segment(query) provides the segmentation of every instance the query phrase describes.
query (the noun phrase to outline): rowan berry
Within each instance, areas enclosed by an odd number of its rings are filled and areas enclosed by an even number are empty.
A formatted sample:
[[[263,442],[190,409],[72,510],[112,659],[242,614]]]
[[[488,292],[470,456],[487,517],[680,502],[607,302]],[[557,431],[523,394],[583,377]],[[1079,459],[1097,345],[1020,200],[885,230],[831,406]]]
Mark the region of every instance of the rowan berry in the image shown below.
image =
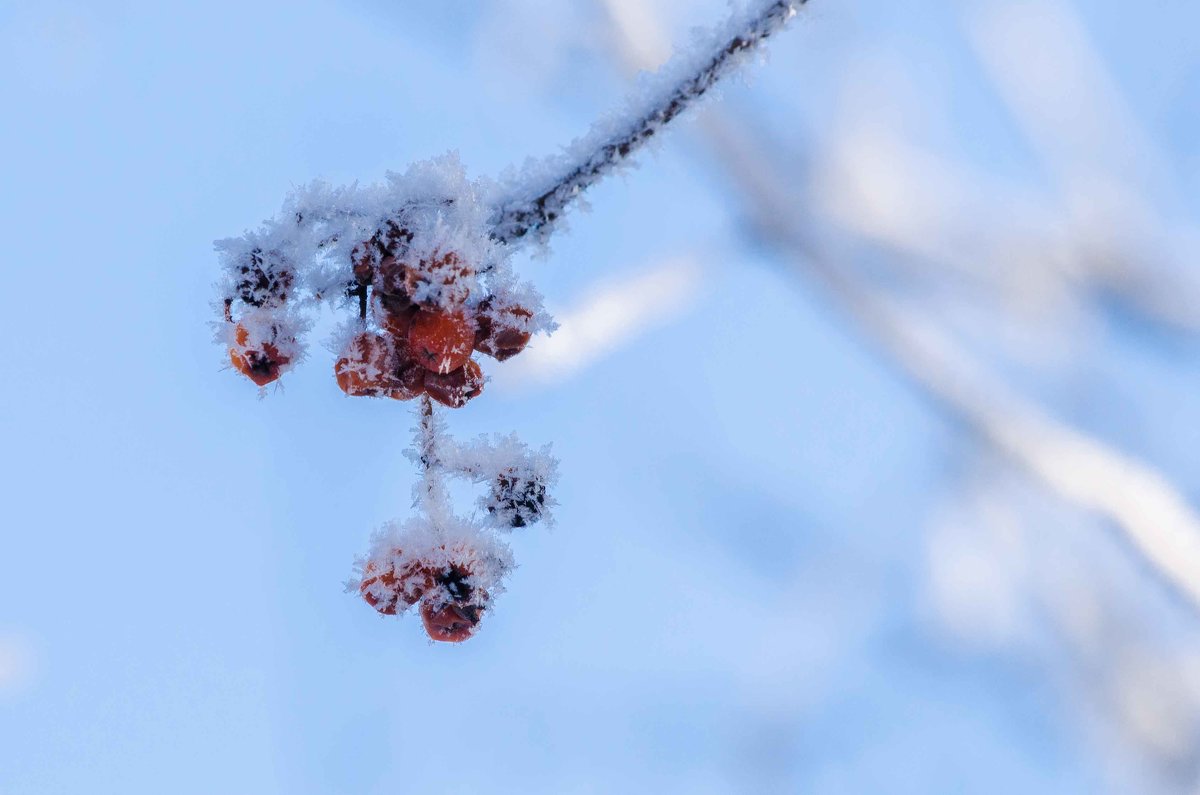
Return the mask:
[[[496,306],[490,297],[479,304],[476,316],[476,333],[474,343],[476,349],[500,361],[504,361],[521,352],[528,344],[532,336],[528,329],[533,316],[531,311],[518,305]]]
[[[483,610],[475,606],[463,606],[453,603],[436,606],[432,603],[426,602],[421,605],[420,611],[424,627],[429,637],[435,641],[455,643],[463,642],[473,636],[478,626]]]
[[[282,367],[290,362],[291,357],[283,354],[275,338],[277,332],[272,328],[270,341],[263,341],[252,345],[250,331],[239,322],[235,331],[235,345],[229,348],[230,359],[233,366],[260,387],[264,386],[280,378]]]
[[[445,375],[461,368],[469,361],[475,337],[473,325],[464,314],[421,309],[412,319],[407,338],[416,360],[424,367],[432,372]]]
[[[376,291],[396,296],[404,295],[404,267],[396,258],[402,257],[413,238],[413,232],[390,220],[385,223],[385,228],[378,231],[367,241],[356,247],[355,252],[362,251],[369,256],[370,269],[362,268],[362,274],[367,277],[364,281],[356,270],[356,276],[362,284],[370,283]]]
[[[377,333],[363,332],[354,337],[334,366],[335,377],[340,388],[349,396],[384,396],[395,386],[394,361],[395,354],[391,340]]]
[[[398,353],[393,365],[394,380],[387,396],[399,400],[408,400],[421,396],[425,391],[425,379],[430,373],[412,358],[406,347],[402,353]],[[398,350],[402,347],[397,343]]]
[[[360,594],[367,603],[383,615],[395,615],[399,610],[417,603],[428,590],[434,586],[433,576],[429,569],[415,561],[404,564],[398,572],[392,560],[378,561],[369,561],[364,568],[364,576],[359,587]],[[398,549],[395,554],[401,554]]]
[[[406,268],[395,256],[388,254],[383,257],[375,270],[373,284],[376,292],[390,296],[408,298],[409,294],[406,287]]]
[[[462,367],[445,375],[426,371],[424,381],[425,392],[433,399],[450,408],[460,408],[482,392],[484,383],[483,374],[478,364],[469,358]]]
[[[406,297],[387,294],[375,290],[372,301],[372,310],[377,323],[381,328],[396,339],[404,342],[407,348],[407,335],[413,319],[418,310]]]
[[[433,586],[429,588],[421,607],[421,614],[426,631],[432,640],[448,642],[462,642],[473,635],[489,600],[488,592],[474,586],[471,581],[472,570],[467,563],[453,563],[431,574]]]
[[[427,306],[435,306],[439,304],[462,304],[469,296],[469,288],[466,283],[475,273],[475,269],[454,251],[441,254],[435,254],[414,264],[409,262],[403,266],[404,292],[415,300]]]

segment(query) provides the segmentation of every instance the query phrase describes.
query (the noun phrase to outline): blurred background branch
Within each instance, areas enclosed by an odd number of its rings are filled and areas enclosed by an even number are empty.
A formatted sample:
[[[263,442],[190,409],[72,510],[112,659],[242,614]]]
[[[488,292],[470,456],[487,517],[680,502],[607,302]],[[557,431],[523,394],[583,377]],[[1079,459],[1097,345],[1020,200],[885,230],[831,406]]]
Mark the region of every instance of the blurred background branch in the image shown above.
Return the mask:
[[[976,631],[996,604],[981,596],[1000,577],[1036,606],[1036,621],[1056,638],[1059,684],[1080,697],[1085,721],[1098,717],[1173,790],[1192,791],[1200,784],[1200,660],[1194,622],[1200,615],[1200,516],[1162,471],[1059,419],[1018,387],[1010,369],[987,361],[1013,357],[1011,329],[1027,329],[1026,342],[1067,317],[1103,313],[1108,299],[1163,329],[1193,334],[1200,330],[1200,293],[1183,264],[1196,231],[1168,223],[1148,197],[1170,191],[1168,171],[1135,123],[1069,7],[1055,2],[986,3],[967,14],[968,38],[1014,117],[1060,188],[1057,200],[993,179],[906,140],[888,126],[852,117],[798,152],[795,134],[781,137],[753,107],[723,105],[705,109],[697,125],[754,238],[806,284],[817,286],[888,362],[984,448],[1000,455],[1036,485],[1082,513],[1057,539],[1025,538],[1035,521],[1013,505],[1038,504],[1027,496],[1013,500],[1012,478],[993,465],[990,477],[962,486],[973,498],[973,517],[959,522],[976,544],[1002,544],[1020,528],[1016,567],[1039,572],[1022,578],[1001,570],[1015,555],[987,555],[974,560],[945,555],[947,526],[937,528],[933,581],[942,585],[939,603],[957,605],[956,631]],[[1081,524],[1094,534],[1113,527],[1140,565],[1186,606],[1190,621],[1176,635],[1151,632],[1131,605],[1136,584],[1082,564],[1067,572],[1043,560],[1094,557],[1096,540],[1079,534]],[[634,0],[599,0],[614,31],[614,54],[626,73],[653,67],[666,49],[652,10]],[[1162,610],[1162,601],[1141,601],[1142,611]],[[1056,533],[1053,520],[1037,530],[1038,537]]]

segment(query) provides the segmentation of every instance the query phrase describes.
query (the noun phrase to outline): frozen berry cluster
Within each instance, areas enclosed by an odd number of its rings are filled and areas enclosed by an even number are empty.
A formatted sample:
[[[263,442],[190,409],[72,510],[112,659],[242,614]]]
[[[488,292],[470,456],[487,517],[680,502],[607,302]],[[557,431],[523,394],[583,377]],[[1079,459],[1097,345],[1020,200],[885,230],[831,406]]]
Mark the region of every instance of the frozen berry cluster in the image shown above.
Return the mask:
[[[513,563],[497,533],[547,520],[555,463],[546,450],[534,455],[513,439],[460,447],[445,439],[433,402],[457,409],[481,393],[485,381],[473,354],[477,351],[502,361],[523,351],[534,333],[555,329],[532,287],[517,284],[509,262],[523,244],[542,245],[588,188],[617,170],[789,20],[806,0],[763,0],[697,40],[703,49],[680,55],[628,105],[630,113],[604,119],[561,153],[503,176],[500,181],[469,178],[455,153],[418,163],[378,184],[336,187],[317,182],[292,192],[280,214],[239,237],[215,242],[224,270],[220,289],[223,314],[215,332],[234,369],[260,387],[273,383],[305,357],[304,335],[313,322],[314,308],[326,301],[356,308],[357,317],[336,336],[334,378],[346,395],[422,401],[415,457],[423,474],[416,488],[418,516],[405,525],[380,534],[350,587],[381,614],[394,615],[418,605],[427,632],[433,640],[458,642],[471,637]],[[490,484],[479,511],[466,521],[453,514],[443,480],[450,474]]]
[[[222,265],[216,334],[234,370],[261,388],[276,382],[307,357],[306,336],[326,306],[344,315],[329,339],[335,384],[348,396],[418,401],[420,422],[411,455],[421,474],[414,491],[416,515],[403,525],[390,524],[377,536],[349,588],[384,616],[418,610],[430,639],[456,643],[472,636],[514,566],[503,533],[549,519],[555,464],[547,449],[534,453],[512,436],[458,444],[446,434],[440,406],[456,410],[481,394],[485,384],[477,353],[502,362],[524,351],[535,334],[555,329],[534,287],[518,281],[510,263],[514,249],[495,234],[495,205],[484,181],[469,181],[455,156],[412,165],[404,174],[390,174],[385,184],[334,188],[318,183],[295,192],[280,214],[257,229],[216,243]],[[444,482],[454,476],[486,487],[470,518],[455,514]]]
[[[552,501],[547,492],[557,480],[556,465],[548,450],[532,451],[513,437],[481,438],[467,445],[457,445],[445,433],[438,419],[431,414],[423,415],[413,458],[422,466],[422,477],[414,489],[419,516],[401,525],[389,524],[376,536],[370,554],[359,563],[359,577],[348,585],[381,615],[394,616],[416,607],[431,640],[458,643],[473,636],[496,595],[503,591],[503,580],[513,567],[511,552],[501,536],[512,529],[551,520]],[[452,514],[444,480],[452,476],[487,485],[476,516],[469,521]]]
[[[496,238],[482,184],[468,180],[457,158],[449,157],[418,164],[382,185],[334,189],[318,184],[297,192],[279,216],[243,236],[216,242],[223,266],[218,336],[234,369],[260,387],[276,382],[306,356],[304,336],[323,304],[350,315],[332,339],[335,381],[346,395],[411,400],[425,394],[446,407],[459,408],[483,392],[484,378],[475,353],[503,361],[523,351],[535,333],[554,329],[535,289],[518,281],[510,265],[513,249]]]
[[[476,351],[504,362],[524,350],[533,335],[534,311],[506,295],[493,293],[478,298],[481,283],[475,266],[454,251],[415,255],[407,249],[414,235],[393,221],[351,252],[354,281],[345,287],[346,296],[357,301],[360,310],[355,332],[345,343],[334,366],[335,381],[345,394],[356,397],[383,397],[406,401],[426,394],[445,407],[460,408],[483,391],[483,370],[472,357]],[[287,334],[284,323],[259,317],[285,307],[295,276],[283,258],[252,250],[238,266],[237,292],[224,301],[227,322],[235,325],[228,353],[234,367],[260,387],[276,381],[296,356],[294,334]],[[234,323],[233,310],[239,304],[247,309],[247,319]]]
[[[256,246],[249,249],[226,267],[232,276],[232,290],[223,299],[224,319],[232,331],[228,352],[232,366],[260,387],[276,381],[282,373],[299,355],[296,344],[295,324],[283,320],[297,275],[295,269],[280,251],[269,251]],[[233,312],[241,308],[239,320],[235,323]]]
[[[444,642],[461,642],[473,636],[491,601],[492,593],[478,581],[485,579],[485,572],[494,578],[496,570],[505,571],[512,566],[502,556],[490,556],[482,549],[461,542],[457,544],[440,543],[418,556],[396,545],[364,564],[359,591],[365,601],[383,615],[391,616],[417,605],[427,634],[432,640]]]
[[[457,409],[482,392],[484,380],[481,368],[471,355],[477,351],[503,361],[521,352],[531,340],[534,312],[519,303],[492,293],[479,299],[481,281],[477,266],[455,251],[411,252],[414,233],[392,221],[352,251],[355,282],[348,292],[359,299],[364,327],[348,341],[334,367],[337,384],[348,395],[410,400],[425,393],[444,406]]]

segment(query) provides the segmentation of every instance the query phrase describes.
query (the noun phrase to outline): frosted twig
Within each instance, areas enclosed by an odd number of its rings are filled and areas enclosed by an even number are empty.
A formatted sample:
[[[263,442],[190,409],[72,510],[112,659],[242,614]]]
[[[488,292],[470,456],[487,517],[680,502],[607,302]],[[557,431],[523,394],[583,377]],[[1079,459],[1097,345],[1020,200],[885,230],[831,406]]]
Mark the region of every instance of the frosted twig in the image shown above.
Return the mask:
[[[633,121],[604,122],[596,124],[590,133],[570,146],[565,156],[549,164],[550,176],[516,187],[499,205],[493,218],[493,237],[500,242],[512,244],[533,232],[544,239],[570,204],[585,190],[622,164],[664,126],[698,101],[723,77],[735,69],[744,54],[753,50],[785,24],[807,0],[770,0],[748,14],[736,15],[726,27],[712,33],[713,44],[695,64],[696,55],[682,54],[662,70],[663,78],[674,78],[665,88],[650,93],[644,106],[635,108]]]

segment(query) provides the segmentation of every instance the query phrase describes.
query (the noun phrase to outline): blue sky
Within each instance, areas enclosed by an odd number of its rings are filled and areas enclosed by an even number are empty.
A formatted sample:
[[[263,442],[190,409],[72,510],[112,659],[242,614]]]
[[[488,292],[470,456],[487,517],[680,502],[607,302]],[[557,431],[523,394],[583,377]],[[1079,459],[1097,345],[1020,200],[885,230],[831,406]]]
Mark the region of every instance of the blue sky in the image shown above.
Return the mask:
[[[965,654],[926,625],[922,533],[970,456],[959,433],[886,366],[814,285],[798,282],[740,235],[741,222],[691,129],[671,136],[633,172],[597,187],[547,256],[521,266],[563,314],[672,260],[690,263],[693,296],[557,381],[503,380],[449,420],[458,435],[515,431],[531,444],[553,443],[563,471],[557,527],[514,537],[520,568],[479,636],[463,646],[430,645],[415,620],[384,621],[340,588],[373,527],[407,513],[413,472],[401,454],[412,420],[406,405],[343,398],[323,349],[264,399],[226,369],[209,327],[216,269],[211,243],[274,214],[288,188],[316,177],[351,182],[454,148],[473,173],[489,174],[565,143],[624,93],[627,80],[607,61],[593,11],[500,2],[480,13],[435,2],[0,3],[0,97],[7,300],[0,343],[7,374],[0,395],[0,490],[6,510],[0,540],[0,692],[0,790],[8,795],[68,793],[679,792],[1095,792],[1112,780],[1037,658]],[[1039,169],[962,43],[958,16],[941,4],[813,3],[811,12],[726,99],[758,109],[780,129],[819,132],[838,100],[836,74],[864,57],[864,40],[909,66],[913,89],[949,100],[943,150],[1017,180]],[[1189,343],[1165,347],[1117,318],[1094,340],[1082,374],[1041,385],[1062,413],[1164,467],[1194,499],[1196,358]],[[1194,217],[1199,184],[1197,11],[1179,3],[1146,3],[1135,20],[1121,3],[1090,3],[1084,21],[1133,109],[1179,180],[1170,212]],[[672,36],[721,12],[708,1],[690,12],[665,4]]]

